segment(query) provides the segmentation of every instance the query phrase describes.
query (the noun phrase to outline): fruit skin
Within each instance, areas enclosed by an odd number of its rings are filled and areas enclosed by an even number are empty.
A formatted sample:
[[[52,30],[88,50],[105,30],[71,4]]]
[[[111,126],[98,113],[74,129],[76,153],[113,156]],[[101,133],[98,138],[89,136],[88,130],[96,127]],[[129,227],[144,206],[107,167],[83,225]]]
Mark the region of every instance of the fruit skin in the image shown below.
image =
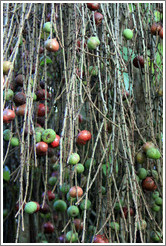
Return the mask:
[[[3,74],[6,75],[7,75],[10,69],[12,69],[12,63],[9,61],[4,61],[3,64]]]
[[[85,165],[86,168],[89,169],[91,160],[91,158],[90,158],[86,160]],[[94,158],[93,163],[92,165],[96,165],[96,160]]]
[[[17,92],[14,96],[13,101],[15,102],[16,106],[22,105],[26,103],[26,95],[22,92]]]
[[[146,156],[143,152],[139,152],[136,156],[136,159],[137,163],[142,164],[146,161]]]
[[[142,148],[145,153],[147,152],[147,150],[153,147],[155,147],[153,143],[151,142],[146,142],[143,146]]]
[[[103,15],[101,13],[97,12],[94,13],[95,23],[96,25],[100,25],[102,21],[103,17]]]
[[[125,218],[129,217],[128,216],[128,208],[127,207],[124,207],[122,208]],[[130,216],[134,216],[134,212],[133,208],[130,208]],[[122,215],[121,216],[122,218]]]
[[[67,200],[70,201],[74,202],[78,199],[74,198],[73,198],[69,195],[69,191],[67,194]]]
[[[87,42],[88,49],[93,50],[95,50],[100,44],[100,42],[98,38],[96,37],[90,37]]]
[[[155,242],[159,242],[160,240],[161,235],[160,232],[156,231],[157,232],[153,231],[150,233],[150,235],[151,239]]]
[[[13,110],[6,108],[5,110],[4,108],[3,115],[3,121],[4,123],[8,123],[14,119],[15,117],[15,112]]]
[[[43,209],[42,207],[42,203],[40,206],[40,210],[39,211],[44,214],[46,214],[50,212],[50,209],[47,203],[44,203]]]
[[[9,89],[8,89],[6,93],[6,98],[5,95],[5,91],[3,92],[3,96],[6,101],[9,101],[13,99],[14,94],[13,90]]]
[[[36,151],[38,155],[45,155],[48,149],[48,144],[44,142],[40,141],[42,142],[38,142],[36,145]]]
[[[92,76],[97,76],[98,74],[98,67],[96,66],[97,67],[90,66],[89,69],[89,75]]]
[[[37,204],[33,201],[26,203],[24,210],[25,212],[29,214],[34,214],[32,213],[36,212],[37,208]]]
[[[79,172],[79,174],[84,172],[84,167],[81,163],[77,163],[79,164],[76,164],[76,170],[78,174]]]
[[[50,222],[46,222],[45,224],[44,222],[43,229],[44,229],[44,233],[45,233],[49,234],[54,232],[54,225]]]
[[[133,31],[129,29],[125,29],[123,32],[123,36],[128,40],[131,40],[133,37]]]
[[[156,212],[158,212],[160,210],[160,206],[159,206],[156,204],[154,204],[151,209]]]
[[[54,39],[50,39],[46,41],[45,42],[45,47],[48,51],[55,52],[59,50],[59,44],[56,39],[55,37]]]
[[[42,139],[45,143],[49,143],[53,142],[56,137],[56,134],[54,130],[50,129],[47,129],[43,131],[42,134]]]
[[[162,28],[159,33],[160,38],[163,39],[163,28]]]
[[[97,234],[99,235],[95,235],[93,242],[94,243],[104,243],[102,244],[106,243],[109,243],[108,239],[104,236],[106,235]]]
[[[71,217],[75,217],[79,214],[79,210],[77,206],[71,205],[73,206],[70,206],[67,210],[68,216]]]
[[[19,139],[17,137],[13,137],[12,136],[11,141],[10,143],[12,147],[16,147],[19,146]]]
[[[3,131],[3,138],[5,141],[9,141],[10,139],[11,134],[12,134],[10,130],[8,129],[7,129]]]
[[[158,187],[155,187],[155,183],[153,179],[150,177],[146,177],[142,182],[142,188],[148,191],[153,191]]]
[[[74,223],[76,231],[82,231],[83,229],[83,222],[79,219],[75,218],[77,219],[74,219],[73,223]]]
[[[141,68],[139,67],[144,68],[144,60],[143,56],[138,56],[133,59],[133,65],[137,68]]]
[[[83,210],[85,209],[85,199],[81,201],[80,205],[80,209]],[[87,207],[86,208],[87,210],[90,209],[91,205],[91,201],[89,200],[87,200],[87,206],[86,204]]]
[[[54,202],[53,207],[56,211],[63,212],[65,212],[67,208],[67,205],[65,201],[61,200],[58,200]]]
[[[50,143],[51,147],[55,148],[59,146],[60,144],[60,136],[56,134],[56,136],[53,142]]]
[[[138,173],[139,179],[143,180],[144,179],[147,177],[147,170],[143,168],[139,168],[138,171]]]
[[[112,230],[117,230],[118,232],[119,228],[119,224],[116,222],[112,222],[111,221],[110,226]]]
[[[158,191],[154,191],[152,194],[152,198],[155,199],[158,197],[159,197],[159,192]]]
[[[80,160],[80,156],[76,153],[72,153],[70,157],[69,162],[70,165],[74,165],[78,163]]]
[[[69,191],[69,195],[74,198],[77,197],[77,193],[78,193],[78,197],[81,197],[83,195],[83,191],[81,187],[77,186],[78,187],[74,186],[72,187],[71,187]]]
[[[3,218],[5,218],[8,214],[8,210],[7,209],[3,209]]]
[[[161,197],[157,197],[155,200],[155,203],[160,206],[163,204],[163,201]]]
[[[47,196],[49,201],[53,201],[55,199],[55,195],[56,194],[52,193],[53,192],[49,190],[48,192],[47,190],[47,193],[46,198]],[[44,193],[43,191],[42,198],[44,197]]]
[[[92,11],[98,10],[100,5],[98,4],[100,3],[87,3],[87,7]]]
[[[43,104],[39,104],[37,114],[39,116],[45,116],[45,105]],[[49,111],[49,109],[47,105],[47,114]]]
[[[64,183],[60,188],[60,190],[63,194],[67,194],[69,192],[70,186],[68,184]]]
[[[49,33],[50,33],[51,29],[51,23],[50,22],[46,22],[45,24],[44,22],[43,30],[44,32]]]
[[[145,220],[140,220],[140,224],[141,230],[145,230],[147,226],[147,224]],[[137,229],[140,230],[138,221],[137,224]]]
[[[16,81],[17,85],[23,86],[23,75],[22,74],[18,74],[15,78],[15,83]]]
[[[71,231],[69,231],[68,233],[67,231],[66,238],[66,242],[69,242],[67,243],[71,242],[72,243],[77,242],[78,238],[78,233],[75,233]]]
[[[16,115],[20,116],[24,116],[26,107],[26,104],[25,104],[18,106],[16,109]],[[28,115],[28,110],[27,113]]]
[[[162,24],[160,23],[153,23],[151,27],[151,31],[150,29],[152,35],[156,35],[157,34],[161,31],[162,27]]]
[[[50,177],[48,181],[48,183],[52,186],[54,186],[56,184],[57,180],[57,178],[55,177]]]
[[[35,133],[36,139],[36,143],[41,142],[41,136],[42,136],[41,132],[37,132]]]
[[[91,134],[89,131],[85,130],[82,131],[81,130],[77,136],[76,143],[80,145],[85,145],[87,141],[91,140],[92,135]]]
[[[151,148],[147,150],[146,154],[148,158],[157,160],[158,159],[162,156],[161,155],[158,149],[154,148]]]

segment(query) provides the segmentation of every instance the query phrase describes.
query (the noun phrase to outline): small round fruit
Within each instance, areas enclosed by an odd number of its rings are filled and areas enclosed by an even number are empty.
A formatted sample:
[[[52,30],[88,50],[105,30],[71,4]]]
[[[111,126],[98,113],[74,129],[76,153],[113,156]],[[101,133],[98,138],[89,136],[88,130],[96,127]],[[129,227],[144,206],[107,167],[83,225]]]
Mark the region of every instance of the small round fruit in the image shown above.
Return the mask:
[[[22,105],[26,103],[26,95],[22,92],[18,92],[16,93],[15,94],[13,100],[15,102],[16,106]]]
[[[139,231],[141,226],[141,230],[145,230],[147,226],[147,224],[145,220],[140,220],[140,226],[139,228],[139,223],[137,221],[137,228]]]
[[[10,143],[12,147],[16,147],[19,146],[19,139],[17,137],[13,137],[12,136],[11,141]]]
[[[95,23],[96,25],[100,25],[102,21],[103,17],[103,15],[101,13],[97,12],[94,13]]]
[[[124,203],[125,202],[121,199],[120,198],[120,202],[116,202],[114,208],[116,210],[120,210],[120,203],[122,207]]]
[[[95,50],[100,44],[100,42],[98,38],[96,37],[90,37],[87,42],[88,49],[91,50]]]
[[[69,191],[67,194],[67,200],[72,202],[76,202],[77,198],[76,197],[74,198],[70,196]]]
[[[87,141],[91,140],[92,135],[91,134],[89,131],[85,130],[82,131],[81,130],[77,136],[76,143],[80,145],[85,145]]]
[[[64,183],[60,188],[60,190],[63,194],[67,194],[69,192],[70,186],[68,184]]]
[[[54,225],[50,222],[46,222],[45,224],[44,222],[43,229],[44,229],[44,233],[45,233],[49,234],[54,232]]]
[[[140,180],[142,180],[146,178],[147,176],[147,170],[143,168],[139,168],[138,171],[138,176]]]
[[[4,98],[6,101],[9,101],[13,99],[14,93],[13,90],[10,89],[8,89],[5,96],[5,91],[3,93]],[[6,97],[5,97],[6,96]]]
[[[28,202],[25,206],[24,211],[29,214],[34,214],[32,213],[36,212],[37,208],[37,206],[36,202],[30,201],[32,202]]]
[[[52,193],[53,192],[49,190],[48,192],[47,190],[47,194],[46,198],[47,196],[49,201],[53,201],[55,199],[55,195],[56,194]],[[43,198],[45,193],[43,191],[42,198]]]
[[[69,231],[68,233],[67,231],[66,238],[66,242],[71,243],[69,242],[73,243],[78,241],[78,233],[74,233],[73,231]]]
[[[136,155],[136,159],[137,163],[141,164],[145,163],[146,159],[146,155],[142,152],[140,152]]]
[[[154,179],[158,181],[159,177],[158,172],[156,170],[152,170],[151,172]]]
[[[36,143],[41,142],[41,136],[42,136],[41,132],[36,132],[35,135],[36,139]]]
[[[54,186],[56,184],[57,180],[57,178],[55,177],[50,177],[48,181],[48,183],[52,186]]]
[[[155,242],[159,242],[160,240],[161,235],[160,232],[156,231],[157,232],[153,231],[150,233],[150,235],[151,239]]]
[[[44,204],[43,208],[41,203],[40,207],[40,211],[42,214],[46,214],[50,212],[50,209],[47,203],[44,203]]]
[[[83,191],[81,187],[77,186],[78,187],[74,186],[72,187],[71,187],[69,191],[69,195],[74,198],[75,196],[76,198],[78,193],[78,197],[81,197],[83,195]]]
[[[76,164],[76,170],[78,174],[79,172],[79,174],[84,172],[84,167],[81,163],[77,163],[79,164]]]
[[[9,61],[4,61],[3,64],[3,74],[6,75],[7,75],[10,69],[12,69],[12,63]]]
[[[18,74],[15,78],[15,81],[17,85],[22,86],[23,86],[23,81],[24,83],[23,76],[22,74]]]
[[[163,39],[163,28],[162,28],[159,33],[160,38]]]
[[[39,116],[45,116],[45,110],[46,112],[45,105],[43,104],[39,104],[37,112],[38,117]],[[49,111],[49,109],[47,105],[47,114]]]
[[[88,233],[93,234],[95,233],[96,229],[96,227],[92,225],[91,224],[88,228]]]
[[[76,206],[73,205],[69,207],[67,211],[69,217],[75,217],[79,214],[79,210],[77,206]]]
[[[11,131],[8,129],[7,129],[3,131],[3,138],[5,141],[9,141],[10,139],[11,134],[12,135]]]
[[[56,211],[63,212],[65,212],[67,208],[67,205],[65,201],[61,200],[58,200],[54,202],[53,207]]]
[[[91,158],[90,158],[86,160],[85,165],[86,169],[89,169],[90,168]],[[94,158],[92,165],[96,165],[96,160]]]
[[[55,37],[54,39],[50,39],[45,42],[45,47],[48,51],[55,52],[59,50],[59,44],[56,39]]]
[[[16,109],[16,115],[20,116],[24,116],[25,114],[26,104],[25,104],[18,106]],[[27,113],[28,115],[28,112]]]
[[[108,239],[104,236],[106,235],[97,234],[99,235],[95,235],[93,242],[94,243],[101,243],[106,244],[104,243],[109,243]]]
[[[118,232],[119,228],[119,224],[116,222],[112,222],[111,221],[110,226],[112,230],[117,230]]]
[[[123,37],[124,35],[125,39],[130,40],[133,38],[133,31],[130,29],[125,29],[123,32]]]
[[[162,198],[161,197],[157,197],[155,200],[155,203],[160,206],[162,206],[163,202]]]
[[[72,165],[76,165],[80,160],[80,156],[76,153],[72,153],[69,159],[69,164]]]
[[[40,127],[35,127],[35,132],[40,132],[41,134],[44,130],[44,128]]]
[[[148,158],[157,160],[158,159],[162,156],[161,155],[158,149],[156,148],[151,148],[147,150],[146,154]]]
[[[4,108],[3,115],[3,121],[4,123],[8,123],[14,119],[15,117],[15,112],[13,110],[6,108],[5,110]]]
[[[89,75],[92,76],[97,76],[98,74],[98,67],[96,66],[97,67],[90,66],[89,69]]]
[[[137,68],[141,68],[139,67],[144,68],[144,60],[143,56],[138,56],[133,59],[133,65]]]
[[[77,218],[73,220],[73,222],[75,226],[76,231],[82,231],[83,229],[83,223],[79,218],[78,220]]]
[[[86,209],[89,210],[91,206],[91,201],[89,200],[88,199],[86,204],[85,202],[86,202],[85,198],[84,200],[82,200],[80,204],[80,208],[81,210],[85,210],[85,205],[86,207]]]
[[[98,10],[100,5],[99,3],[87,3],[87,7],[92,11]]]
[[[152,35],[156,35],[157,34],[161,31],[162,27],[161,23],[153,23],[151,27],[151,33]]]
[[[124,207],[122,208],[125,218],[127,218],[128,214],[128,208],[126,207]],[[134,211],[133,208],[130,208],[130,216],[133,216],[134,215]],[[122,215],[121,214],[121,216],[122,216]]]
[[[160,210],[160,206],[156,205],[158,204],[153,204],[152,208],[151,209],[156,212],[158,212]]]
[[[43,30],[44,32],[49,33],[50,33],[51,29],[51,23],[50,22],[46,22],[45,24],[44,22]]]
[[[48,149],[48,144],[44,142],[38,142],[36,145],[36,150],[38,155],[45,155]]]
[[[148,191],[154,191],[155,187],[155,183],[153,179],[150,177],[146,177],[142,182],[142,188]]]
[[[8,209],[3,209],[3,218],[5,218],[8,214]]]
[[[159,192],[158,191],[154,191],[152,194],[152,198],[155,199],[159,197]]]
[[[149,149],[153,147],[155,147],[153,143],[151,142],[146,142],[143,146],[142,148],[145,153],[148,149]]]
[[[45,143],[49,143],[53,142],[56,137],[56,134],[54,130],[50,129],[47,129],[43,131],[42,134],[42,139]]]
[[[59,146],[60,144],[60,136],[56,134],[56,136],[53,142],[50,143],[51,147],[55,148]]]

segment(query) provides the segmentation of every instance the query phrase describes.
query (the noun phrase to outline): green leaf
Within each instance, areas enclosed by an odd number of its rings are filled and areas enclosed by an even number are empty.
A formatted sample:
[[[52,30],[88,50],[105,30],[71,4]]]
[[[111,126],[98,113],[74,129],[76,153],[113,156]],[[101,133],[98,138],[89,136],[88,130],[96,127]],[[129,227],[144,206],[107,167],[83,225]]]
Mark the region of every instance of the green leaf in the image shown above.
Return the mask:
[[[10,179],[10,171],[8,167],[6,166],[4,166],[3,171],[3,178],[5,181],[9,181]]]
[[[157,22],[161,21],[163,15],[161,15],[163,14],[158,11],[154,11],[155,22],[156,21]]]
[[[105,174],[110,172],[110,165],[108,161],[107,164],[102,164],[102,169],[105,176],[107,175]]]
[[[50,57],[48,56],[46,56],[46,64],[52,64],[52,61]],[[44,66],[45,62],[44,60],[44,56],[43,55],[40,59],[41,63],[40,62],[40,66]]]

